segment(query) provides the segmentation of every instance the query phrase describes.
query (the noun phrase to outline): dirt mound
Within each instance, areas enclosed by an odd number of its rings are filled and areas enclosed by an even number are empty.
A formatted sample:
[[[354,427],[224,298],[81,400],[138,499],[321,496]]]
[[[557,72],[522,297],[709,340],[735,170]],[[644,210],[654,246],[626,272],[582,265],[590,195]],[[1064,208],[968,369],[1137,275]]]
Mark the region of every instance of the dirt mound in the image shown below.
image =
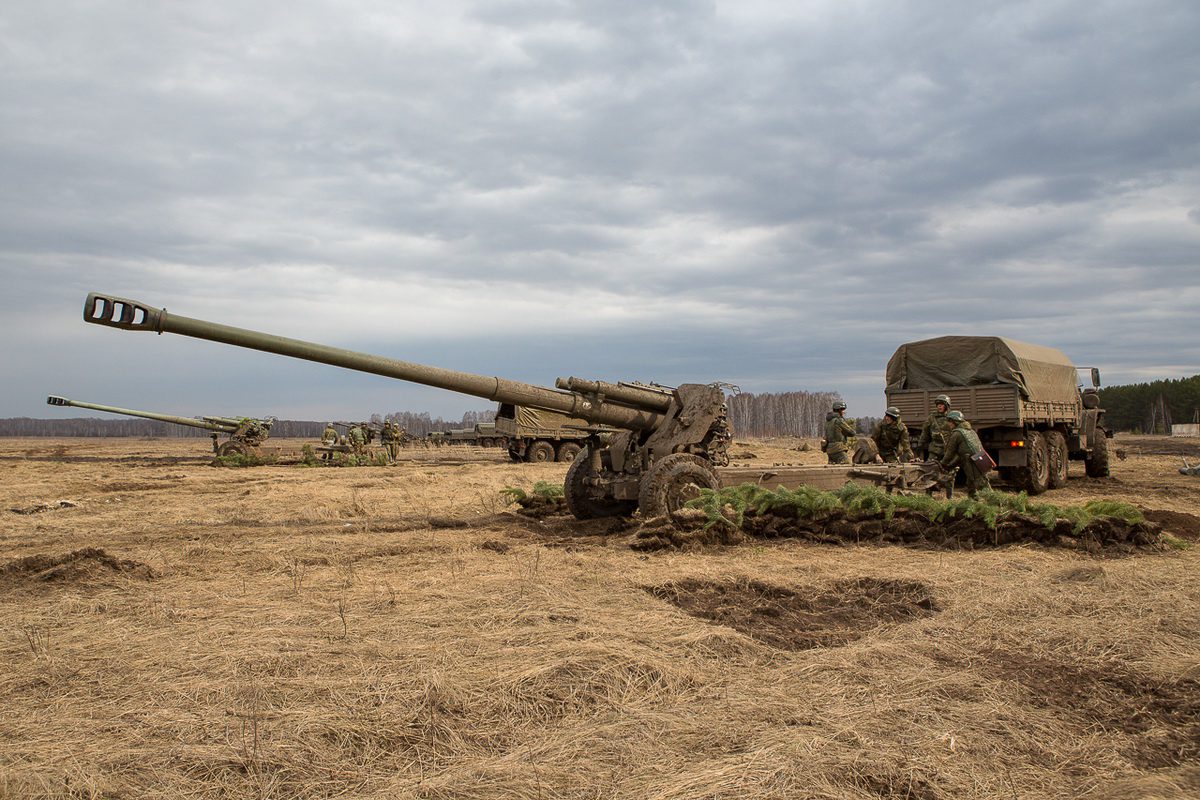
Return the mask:
[[[653,595],[675,605],[691,616],[730,627],[765,644],[784,650],[801,650],[842,645],[858,639],[883,624],[907,622],[937,613],[940,609],[929,588],[919,582],[863,577],[820,586],[789,588],[748,579],[731,582],[687,580],[644,588]]]
[[[115,558],[99,548],[86,548],[63,555],[54,556],[41,554],[12,560],[0,567],[0,588],[35,582],[70,582],[89,583],[118,575],[148,580],[157,577],[157,573],[149,566],[139,561]]]
[[[1141,547],[1162,547],[1158,526],[1151,523],[1132,523],[1119,518],[1098,517],[1077,531],[1069,520],[1061,520],[1050,529],[1037,517],[1015,513],[998,521],[994,529],[978,516],[936,521],[916,512],[900,509],[890,519],[882,514],[852,516],[839,510],[821,518],[801,518],[785,514],[747,514],[741,527],[719,522],[712,525],[703,511],[689,510],[645,521],[630,546],[638,550],[653,550],[694,546],[739,544],[747,538],[793,538],[833,544],[878,543],[947,549],[970,549],[1031,542],[1094,551],[1124,552]]]
[[[1145,510],[1144,515],[1147,520],[1160,526],[1166,532],[1190,541],[1200,540],[1200,517],[1188,513],[1165,510]]]
[[[1063,663],[1014,651],[992,653],[984,670],[1000,678],[1017,681],[1026,689],[1032,706],[1075,717],[1085,729],[1097,726],[1109,731],[1120,731],[1131,738],[1125,754],[1140,769],[1154,769],[1194,762],[1200,755],[1200,679],[1167,680],[1144,674],[1119,662],[1095,663]]]
[[[62,500],[49,504],[44,503],[40,503],[24,507],[13,507],[9,509],[12,513],[23,515],[30,515],[49,511],[77,507],[76,503],[66,500]]]

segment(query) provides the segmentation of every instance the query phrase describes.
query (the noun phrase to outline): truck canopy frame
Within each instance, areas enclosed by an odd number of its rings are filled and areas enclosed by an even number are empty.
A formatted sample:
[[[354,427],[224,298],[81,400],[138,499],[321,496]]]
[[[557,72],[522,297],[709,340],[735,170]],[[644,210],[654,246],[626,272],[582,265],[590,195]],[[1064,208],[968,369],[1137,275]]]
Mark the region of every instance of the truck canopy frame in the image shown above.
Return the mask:
[[[888,391],[1008,384],[1017,387],[1023,399],[1074,404],[1078,402],[1078,377],[1076,368],[1064,354],[1057,349],[994,336],[945,336],[901,345],[887,363],[886,382]]]

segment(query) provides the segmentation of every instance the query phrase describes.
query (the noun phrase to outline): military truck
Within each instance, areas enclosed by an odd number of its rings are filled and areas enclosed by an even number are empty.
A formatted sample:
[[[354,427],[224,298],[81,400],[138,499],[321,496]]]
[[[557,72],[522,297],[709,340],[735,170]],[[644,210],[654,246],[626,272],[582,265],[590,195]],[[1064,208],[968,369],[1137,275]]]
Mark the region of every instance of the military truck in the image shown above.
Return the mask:
[[[559,412],[504,403],[499,403],[495,421],[495,432],[506,439],[509,454],[512,460],[538,463],[552,461],[571,462],[582,449],[588,437],[588,422]]]
[[[997,465],[1000,476],[1033,495],[1066,484],[1069,460],[1083,460],[1088,477],[1109,476],[1109,439],[1113,434],[1104,426],[1103,411],[1099,406],[1099,369],[1091,369],[1091,388],[1080,389],[1078,369],[1057,349],[994,336],[945,336],[901,345],[889,360],[886,372],[886,403],[899,409],[915,441],[939,394],[949,396],[953,408],[963,412]]]

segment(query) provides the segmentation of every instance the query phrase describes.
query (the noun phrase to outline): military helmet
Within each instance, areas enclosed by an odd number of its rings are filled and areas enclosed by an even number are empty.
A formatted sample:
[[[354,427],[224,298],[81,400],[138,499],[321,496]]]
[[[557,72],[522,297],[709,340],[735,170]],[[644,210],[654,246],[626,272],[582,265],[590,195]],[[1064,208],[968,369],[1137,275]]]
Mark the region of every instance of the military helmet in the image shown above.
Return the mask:
[[[936,397],[935,404],[940,403],[945,405],[949,408],[952,404],[950,399],[947,395],[943,394]]]
[[[964,417],[962,413],[958,410],[954,410],[947,413],[946,418],[955,422],[960,422],[964,421]]]
[[[835,411],[839,411],[847,409],[846,403],[842,401],[835,401],[832,405],[832,409]]]
[[[900,410],[896,407],[888,407],[885,412],[885,416],[889,416],[893,418],[898,420],[900,417]]]

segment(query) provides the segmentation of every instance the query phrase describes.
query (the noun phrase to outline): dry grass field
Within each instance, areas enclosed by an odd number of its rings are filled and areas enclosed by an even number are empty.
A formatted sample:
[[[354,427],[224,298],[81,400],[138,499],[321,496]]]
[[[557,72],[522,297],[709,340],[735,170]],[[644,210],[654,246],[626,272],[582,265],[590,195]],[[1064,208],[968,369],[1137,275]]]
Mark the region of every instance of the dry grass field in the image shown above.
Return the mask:
[[[817,545],[788,539],[687,551],[635,552],[628,526],[518,517],[507,508],[500,489],[562,479],[564,465],[514,465],[482,450],[442,451],[440,464],[413,450],[397,466],[332,469],[287,464],[237,469],[210,467],[205,440],[0,440],[0,798],[816,798],[1194,798],[1200,796],[1200,547],[1092,554],[1031,544],[976,550]],[[1200,442],[1122,437],[1112,480],[1091,480],[1074,464],[1068,487],[1047,497],[1066,505],[1100,497],[1134,501],[1182,540],[1200,535],[1200,478],[1178,475],[1179,455],[1200,460]],[[783,441],[738,443],[731,452],[764,464],[822,458]],[[281,463],[297,453],[300,442],[283,441]]]

